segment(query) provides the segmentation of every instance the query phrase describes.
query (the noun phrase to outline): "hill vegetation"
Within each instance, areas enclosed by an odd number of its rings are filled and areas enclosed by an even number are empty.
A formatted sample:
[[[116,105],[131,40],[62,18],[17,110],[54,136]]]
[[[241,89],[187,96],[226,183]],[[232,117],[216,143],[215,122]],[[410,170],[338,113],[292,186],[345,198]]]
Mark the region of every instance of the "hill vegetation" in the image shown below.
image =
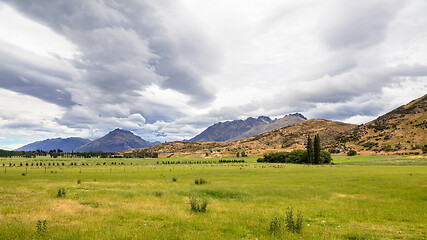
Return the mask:
[[[336,136],[336,144],[334,148],[350,150],[348,149],[353,149],[359,152],[364,152],[368,154],[407,153],[416,153],[427,152],[427,94],[415,100],[388,113],[377,118],[369,123],[360,125],[348,131],[343,132]]]

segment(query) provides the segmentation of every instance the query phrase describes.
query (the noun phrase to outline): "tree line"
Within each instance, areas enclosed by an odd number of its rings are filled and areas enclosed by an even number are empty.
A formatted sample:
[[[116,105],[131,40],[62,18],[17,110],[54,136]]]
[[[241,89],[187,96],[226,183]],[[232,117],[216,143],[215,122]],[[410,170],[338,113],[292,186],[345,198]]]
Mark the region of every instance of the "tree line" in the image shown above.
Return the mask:
[[[40,150],[32,151],[12,151],[4,150],[0,149],[0,157],[15,157],[34,158],[37,156],[49,156],[52,158],[62,157],[65,158],[158,158],[158,153],[142,150],[136,152],[120,154],[113,152],[92,151],[88,152],[78,152],[64,153],[64,151],[60,149],[55,149],[47,151]]]
[[[331,163],[332,159],[331,154],[325,150],[321,150],[320,143],[320,138],[318,134],[316,134],[313,141],[309,135],[306,143],[306,150],[294,150],[290,152],[279,152],[264,154],[264,158],[257,159],[258,162],[281,163],[285,163],[308,164],[327,164]]]

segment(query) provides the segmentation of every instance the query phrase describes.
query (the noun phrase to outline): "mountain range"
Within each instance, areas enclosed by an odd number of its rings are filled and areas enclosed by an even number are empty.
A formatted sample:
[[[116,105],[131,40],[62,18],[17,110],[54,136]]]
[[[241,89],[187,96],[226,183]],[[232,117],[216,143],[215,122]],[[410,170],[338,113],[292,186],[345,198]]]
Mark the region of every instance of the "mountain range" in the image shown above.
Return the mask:
[[[90,139],[85,139],[77,137],[72,137],[68,138],[60,138],[48,139],[31,143],[17,149],[15,150],[18,151],[35,151],[39,149],[45,151],[47,151],[59,149],[63,150],[65,152],[70,152],[92,141],[88,140]]]
[[[62,138],[48,139],[28,144],[20,148],[16,149],[16,151],[35,151],[39,149],[45,151],[56,149],[60,149],[66,152],[88,152],[92,151],[115,152],[120,152],[125,151],[131,149],[135,149],[151,147],[160,143],[151,143],[133,134],[132,132],[120,129],[116,129],[110,132],[106,135],[93,141],[86,139],[74,137],[64,139]]]
[[[60,149],[65,152],[76,151],[84,152],[91,151],[117,152],[130,151],[134,149],[147,148],[151,151],[158,153],[160,157],[190,155],[194,157],[203,157],[208,156],[213,157],[232,156],[239,152],[244,152],[249,155],[261,155],[268,152],[298,149],[303,149],[308,135],[320,134],[322,148],[335,152],[345,152],[352,148],[364,154],[387,154],[388,152],[404,154],[422,152],[427,146],[427,95],[424,96],[381,116],[366,124],[357,125],[322,119],[312,119],[308,120],[301,114],[291,114],[279,119],[272,120],[268,117],[262,116],[254,118],[217,123],[209,127],[201,133],[188,141],[181,141],[169,142],[156,145],[146,141],[129,131],[117,129],[100,138],[93,141],[80,138],[50,139],[29,144],[16,150],[26,151]]]
[[[291,125],[302,121],[307,120],[302,114],[296,113],[284,116],[283,118],[272,120],[268,117],[262,116],[255,118],[250,117],[245,120],[237,120],[217,123],[209,127],[201,133],[188,141],[193,142],[226,142],[235,141],[254,136],[260,134],[282,127]]]

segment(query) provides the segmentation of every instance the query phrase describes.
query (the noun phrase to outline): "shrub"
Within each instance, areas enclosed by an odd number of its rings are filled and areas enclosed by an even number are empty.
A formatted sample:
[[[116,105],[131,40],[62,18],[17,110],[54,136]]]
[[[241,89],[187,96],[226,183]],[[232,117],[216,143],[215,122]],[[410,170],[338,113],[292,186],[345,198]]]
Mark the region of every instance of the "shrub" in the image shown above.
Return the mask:
[[[350,150],[347,152],[347,156],[354,156],[358,153],[354,150]]]
[[[300,233],[302,232],[303,220],[303,216],[301,212],[299,210],[297,213],[296,220],[294,221],[293,213],[293,209],[289,207],[286,213],[286,217],[285,221],[286,225],[288,231],[296,233]]]
[[[175,178],[174,176],[172,179],[173,182],[176,182],[177,180],[176,176]]]
[[[285,223],[288,231],[294,232],[293,231],[294,227],[293,212],[292,208],[288,208],[288,211],[286,213]]]
[[[195,179],[195,184],[197,185],[208,184],[209,182],[208,181],[203,179],[204,178],[199,178],[201,179]]]
[[[82,183],[81,179],[78,179],[77,182],[77,184],[81,184]]]
[[[40,235],[45,235],[47,228],[47,220],[38,220],[36,225],[37,233]]]
[[[384,144],[384,146],[383,144],[380,150],[380,151],[384,151],[388,152],[392,150],[391,146],[387,144]]]
[[[297,215],[297,216],[295,224],[295,232],[300,233],[302,232],[303,220],[303,216],[300,210],[299,212],[298,210]]]
[[[278,218],[279,217],[275,217],[271,220],[270,225],[270,230],[271,234],[276,235],[278,235],[280,233],[282,225],[282,219]]]
[[[156,191],[155,193],[154,193],[156,197],[161,197],[163,194],[163,192]]]
[[[66,192],[65,188],[60,188],[59,190],[58,188],[57,196],[58,198],[65,197],[66,196]]]
[[[191,209],[194,212],[206,212],[207,207],[208,203],[209,202],[205,199],[204,199],[200,202],[197,198],[193,197],[190,197],[189,201]]]

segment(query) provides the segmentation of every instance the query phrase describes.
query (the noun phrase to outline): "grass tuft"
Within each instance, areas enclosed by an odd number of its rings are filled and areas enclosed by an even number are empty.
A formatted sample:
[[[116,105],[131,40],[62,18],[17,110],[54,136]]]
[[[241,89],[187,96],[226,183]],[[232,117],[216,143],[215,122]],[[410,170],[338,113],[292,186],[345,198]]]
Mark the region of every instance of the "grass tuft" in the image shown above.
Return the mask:
[[[195,197],[190,197],[189,203],[190,203],[191,210],[194,212],[206,212],[208,203],[209,202],[205,199],[204,199],[200,201]]]

